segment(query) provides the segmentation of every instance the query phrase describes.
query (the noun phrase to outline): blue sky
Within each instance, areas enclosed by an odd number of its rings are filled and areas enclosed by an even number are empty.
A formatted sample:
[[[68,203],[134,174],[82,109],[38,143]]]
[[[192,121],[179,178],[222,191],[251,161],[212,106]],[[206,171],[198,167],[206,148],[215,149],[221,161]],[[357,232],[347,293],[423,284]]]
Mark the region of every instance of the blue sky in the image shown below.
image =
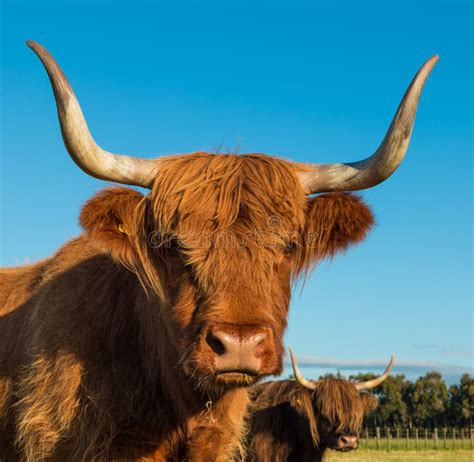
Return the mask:
[[[472,174],[473,122],[472,59],[473,53],[472,2],[229,2],[2,2],[2,95],[0,263],[8,267],[47,256],[79,231],[77,220],[80,205],[106,183],[86,176],[68,157],[61,140],[51,91],[43,67],[24,43],[28,38],[41,42],[56,56],[72,83],[97,141],[108,150],[150,157],[199,149],[267,153],[299,161],[333,162],[357,160],[372,152],[381,140],[404,91],[420,65],[436,52],[441,56],[422,96],[411,145],[404,163],[389,181],[362,194],[376,215],[378,225],[364,243],[317,269],[302,292],[295,290],[286,341],[309,366],[308,375],[328,370],[380,369],[394,350],[400,371],[414,377],[434,367],[453,377],[472,366]]]

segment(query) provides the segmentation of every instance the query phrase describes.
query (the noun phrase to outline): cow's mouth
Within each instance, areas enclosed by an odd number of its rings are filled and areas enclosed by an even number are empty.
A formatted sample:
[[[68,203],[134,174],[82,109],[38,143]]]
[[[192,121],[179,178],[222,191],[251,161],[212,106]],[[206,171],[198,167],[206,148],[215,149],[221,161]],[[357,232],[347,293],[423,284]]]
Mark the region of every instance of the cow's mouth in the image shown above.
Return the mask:
[[[215,380],[219,383],[224,384],[228,386],[249,386],[254,384],[260,378],[259,374],[252,370],[223,370],[221,371],[216,371]]]
[[[357,448],[343,448],[339,447],[336,445],[337,446],[333,446],[332,449],[339,452],[349,452]]]

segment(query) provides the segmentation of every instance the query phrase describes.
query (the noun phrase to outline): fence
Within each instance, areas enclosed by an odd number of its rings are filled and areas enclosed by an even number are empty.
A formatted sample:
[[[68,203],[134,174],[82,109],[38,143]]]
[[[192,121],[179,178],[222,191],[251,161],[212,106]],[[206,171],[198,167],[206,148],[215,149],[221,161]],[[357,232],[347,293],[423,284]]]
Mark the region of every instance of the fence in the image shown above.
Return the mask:
[[[398,450],[442,450],[465,449],[474,449],[474,428],[436,428],[432,429],[424,428],[400,428],[378,427],[374,429],[365,428],[361,433],[360,438],[360,447],[367,449],[391,451]]]

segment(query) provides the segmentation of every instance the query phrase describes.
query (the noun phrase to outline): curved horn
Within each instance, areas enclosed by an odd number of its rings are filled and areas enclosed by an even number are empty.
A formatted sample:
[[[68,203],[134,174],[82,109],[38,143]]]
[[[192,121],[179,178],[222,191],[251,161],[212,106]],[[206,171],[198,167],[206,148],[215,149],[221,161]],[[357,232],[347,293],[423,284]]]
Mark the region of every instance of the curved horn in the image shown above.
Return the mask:
[[[372,187],[386,180],[400,165],[408,148],[420,95],[426,80],[439,58],[437,54],[424,63],[414,78],[405,94],[386,134],[380,146],[373,155],[361,161],[352,163],[320,164],[309,164],[299,174],[303,186],[307,194],[312,194],[321,192],[350,191],[360,190]]]
[[[291,357],[292,365],[295,377],[299,384],[308,389],[313,390],[316,388],[316,385],[312,382],[303,377],[302,373],[299,369],[296,359],[290,347],[289,349],[290,355]]]
[[[97,178],[129,185],[135,185],[150,188],[155,175],[158,169],[158,161],[143,159],[117,154],[113,154],[102,149],[97,145],[91,135],[78,102],[71,86],[61,69],[49,52],[41,45],[33,41],[27,41],[27,45],[34,51],[43,64],[48,74],[54,93],[63,140],[69,153],[76,164],[88,174]]]
[[[386,369],[383,374],[376,378],[371,380],[355,384],[355,386],[358,391],[367,390],[374,388],[381,384],[388,377],[393,366],[394,358],[394,354],[392,353],[390,361]]]

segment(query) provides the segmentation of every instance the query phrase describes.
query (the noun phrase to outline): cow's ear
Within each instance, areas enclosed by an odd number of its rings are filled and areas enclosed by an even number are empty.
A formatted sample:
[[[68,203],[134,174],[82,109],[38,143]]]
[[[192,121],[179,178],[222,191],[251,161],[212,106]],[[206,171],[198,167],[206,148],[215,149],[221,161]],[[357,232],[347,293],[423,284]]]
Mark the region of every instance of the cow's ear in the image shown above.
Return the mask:
[[[306,221],[305,228],[301,236],[297,260],[298,270],[308,269],[320,259],[333,257],[336,253],[344,251],[351,245],[363,240],[375,222],[372,212],[359,196],[348,193],[331,193],[308,199],[306,214]]]
[[[377,407],[378,405],[378,399],[372,394],[365,392],[360,392],[360,397],[364,411],[364,415],[372,413]]]
[[[127,264],[133,264],[136,257],[136,245],[140,232],[139,228],[143,223],[144,196],[135,190],[121,187],[113,187],[101,191],[84,204],[80,216],[80,224],[93,242],[103,251],[111,255],[114,259]]]

